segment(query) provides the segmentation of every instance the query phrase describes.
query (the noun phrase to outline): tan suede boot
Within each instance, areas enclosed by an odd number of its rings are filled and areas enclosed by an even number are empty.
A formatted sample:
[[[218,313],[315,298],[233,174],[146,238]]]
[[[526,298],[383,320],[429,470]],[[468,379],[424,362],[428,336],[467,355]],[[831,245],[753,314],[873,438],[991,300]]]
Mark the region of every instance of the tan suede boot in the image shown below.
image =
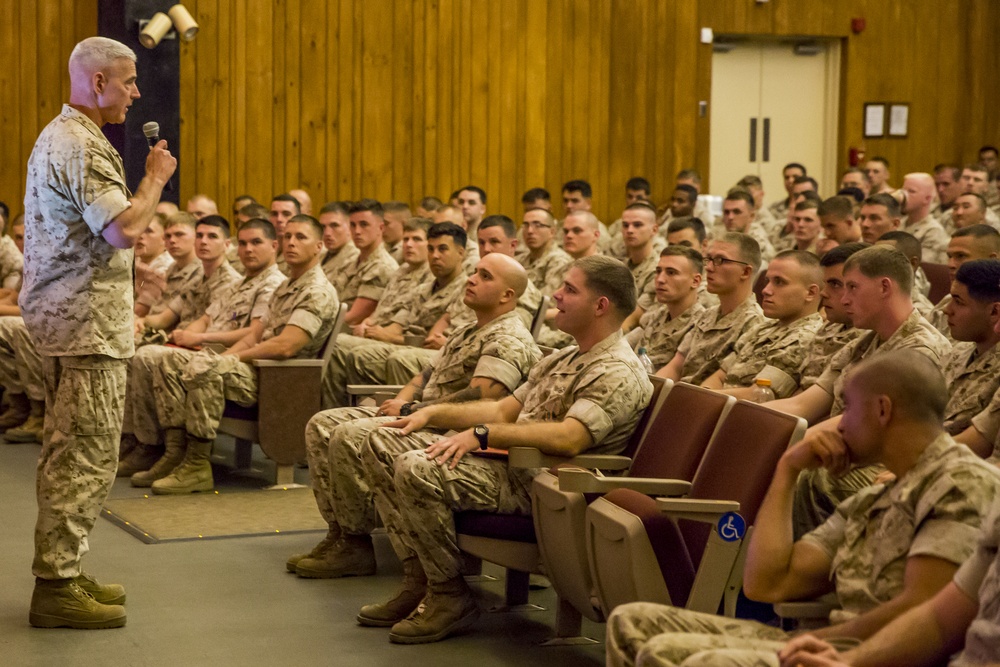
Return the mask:
[[[358,623],[363,626],[376,627],[390,627],[407,618],[419,605],[426,595],[427,591],[427,579],[418,558],[412,557],[404,560],[402,564],[404,575],[401,590],[391,599],[384,603],[366,605],[362,607],[357,617]]]
[[[183,461],[167,476],[154,482],[151,487],[154,494],[161,495],[179,495],[202,491],[211,491],[214,487],[214,480],[210,460],[213,441],[187,436],[187,449]]]
[[[350,576],[364,576],[376,574],[376,566],[374,549],[370,535],[343,535],[331,548],[326,550],[321,556],[301,559],[296,566],[296,573],[303,578],[336,578]]]
[[[124,457],[120,459],[116,475],[118,477],[131,477],[137,473],[143,472],[151,469],[165,455],[165,448],[161,445],[147,445],[140,443],[132,448]]]
[[[184,460],[187,448],[184,429],[167,429],[164,434],[165,446],[165,454],[147,470],[134,473],[131,477],[132,486],[144,488],[150,487],[154,482],[167,476]]]
[[[30,401],[24,393],[11,393],[7,395],[8,401],[8,407],[0,416],[0,432],[4,432],[9,429],[19,426],[27,420],[31,413]]]
[[[428,585],[428,592],[424,599],[411,615],[393,626],[389,636],[391,642],[403,644],[418,644],[440,641],[448,636],[471,626],[479,616],[480,612],[474,596],[463,577],[459,576],[446,582]]]
[[[328,532],[324,538],[308,553],[295,554],[288,558],[286,562],[286,568],[289,572],[294,573],[299,562],[306,558],[317,558],[321,557],[329,550],[333,548],[336,543],[341,537],[341,530],[338,524],[334,523],[329,525]]]
[[[118,584],[100,584],[92,575],[83,572],[73,579],[82,589],[93,597],[97,602],[107,605],[124,605],[126,599],[126,595],[124,587]]]
[[[36,579],[29,614],[29,622],[33,627],[46,628],[66,627],[80,629],[95,629],[123,627],[126,623],[126,612],[124,607],[119,605],[106,605],[98,602],[73,579],[49,580]]]

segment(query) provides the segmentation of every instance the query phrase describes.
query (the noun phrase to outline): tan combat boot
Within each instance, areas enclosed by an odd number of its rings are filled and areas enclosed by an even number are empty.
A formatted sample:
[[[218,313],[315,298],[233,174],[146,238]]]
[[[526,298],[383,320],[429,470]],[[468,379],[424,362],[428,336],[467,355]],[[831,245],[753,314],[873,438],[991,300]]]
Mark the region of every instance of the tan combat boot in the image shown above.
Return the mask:
[[[161,495],[179,495],[202,491],[211,491],[214,487],[214,480],[210,460],[213,441],[188,436],[187,441],[187,448],[183,461],[167,476],[154,482],[151,487],[154,494]]]
[[[357,617],[358,623],[363,626],[376,627],[390,627],[407,618],[419,605],[427,593],[427,579],[418,558],[410,557],[402,562],[404,575],[402,589],[391,599],[385,603],[367,605],[362,607]]]
[[[480,612],[474,596],[463,577],[459,576],[446,582],[428,585],[428,593],[414,612],[407,618],[393,625],[389,637],[391,642],[403,644],[418,644],[440,641],[448,636],[471,626],[479,616]]]
[[[38,401],[29,399],[30,411],[30,415],[24,423],[17,427],[8,429],[4,437],[8,442],[27,443],[36,443],[41,444],[44,432],[44,414],[45,406],[44,401]]]
[[[336,578],[350,576],[364,576],[376,574],[376,566],[374,549],[370,535],[343,535],[333,546],[317,557],[304,558],[296,564],[296,574],[305,578]]]
[[[48,580],[36,579],[29,614],[29,622],[33,627],[46,628],[66,627],[80,629],[94,629],[123,627],[126,623],[126,612],[124,607],[119,605],[108,605],[98,602],[73,579]]]
[[[10,393],[7,395],[8,403],[8,407],[0,416],[0,432],[19,426],[27,420],[31,413],[30,401],[24,393]]]
[[[143,472],[151,469],[165,455],[165,448],[161,445],[146,445],[141,442],[132,447],[129,451],[119,462],[116,477],[130,477],[138,473]]]
[[[324,538],[308,553],[295,554],[288,558],[286,562],[286,570],[295,574],[298,563],[307,558],[319,558],[332,548],[341,537],[341,529],[337,523],[329,524],[328,532]]]
[[[124,605],[126,599],[126,595],[124,587],[118,584],[101,584],[91,575],[81,572],[81,574],[74,578],[75,583],[99,603],[106,605]]]
[[[167,429],[164,436],[165,444],[165,452],[150,468],[134,473],[130,479],[132,486],[146,488],[151,486],[154,482],[167,476],[184,460],[187,447],[184,429]]]

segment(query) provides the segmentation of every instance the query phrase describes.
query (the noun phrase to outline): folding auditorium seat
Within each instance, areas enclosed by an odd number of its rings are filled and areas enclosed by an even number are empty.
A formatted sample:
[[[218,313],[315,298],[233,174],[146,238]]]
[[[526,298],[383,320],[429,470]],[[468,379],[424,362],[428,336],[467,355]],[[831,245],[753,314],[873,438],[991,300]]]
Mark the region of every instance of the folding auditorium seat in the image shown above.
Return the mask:
[[[470,556],[498,564],[506,568],[506,605],[509,609],[522,607],[527,604],[529,574],[543,574],[539,549],[536,540],[532,516],[498,514],[486,512],[467,511],[454,513],[459,547]],[[583,455],[571,458],[548,456],[533,448],[513,448],[509,453],[487,452],[487,456],[507,456],[511,466],[534,468],[549,467],[564,463],[589,467],[600,467],[605,470],[626,470],[631,462],[631,456],[641,447],[643,439],[651,433],[650,426],[670,390],[671,382],[657,377],[652,377],[654,392],[650,403],[639,422],[628,445],[621,456]]]
[[[344,330],[347,304],[341,304],[331,333],[317,359],[255,360],[251,363],[258,369],[258,400],[255,406],[245,407],[227,401],[218,431],[236,438],[236,466],[240,469],[250,468],[253,442],[257,442],[266,456],[277,464],[276,484],[273,488],[288,488],[294,485],[294,466],[306,457],[304,434],[307,421],[319,411],[322,373],[336,344],[336,338]]]
[[[749,534],[778,460],[786,448],[801,439],[807,427],[805,420],[741,400],[732,407],[706,451],[686,498],[653,498],[632,489],[615,489],[592,503],[587,510],[586,544],[599,605],[605,616],[619,604],[635,601],[657,602],[715,614],[723,601],[725,614],[734,616],[737,596],[742,584],[742,569]]]
[[[618,488],[629,488],[652,495],[678,495],[686,491],[719,424],[736,401],[733,397],[684,383],[673,386],[649,426],[649,433],[637,451],[627,475],[622,477],[605,477],[590,470],[567,466],[541,473],[534,479],[532,491],[534,525],[544,569],[559,597],[560,610],[554,644],[574,643],[569,638],[580,634],[582,615],[598,623],[606,619],[594,600],[594,589],[585,542],[586,507],[596,496]],[[676,480],[685,480],[684,484],[678,485]]]

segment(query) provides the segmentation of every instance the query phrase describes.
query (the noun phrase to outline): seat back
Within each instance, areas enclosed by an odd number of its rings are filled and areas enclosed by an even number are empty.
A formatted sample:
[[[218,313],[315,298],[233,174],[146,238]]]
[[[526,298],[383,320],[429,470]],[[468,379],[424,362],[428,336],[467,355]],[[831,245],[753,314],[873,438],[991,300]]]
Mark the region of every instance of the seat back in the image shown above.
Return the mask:
[[[662,407],[664,401],[669,394],[673,385],[673,381],[653,375],[648,375],[654,389],[650,401],[640,418],[621,455],[632,458],[640,448],[645,439],[651,432],[652,419]]]
[[[330,334],[322,349],[320,358],[323,360],[325,368],[336,346],[336,341],[339,334],[343,333],[346,327],[346,315],[349,309],[348,304],[341,303],[338,311]]]
[[[634,477],[653,477],[686,480],[692,480],[705,451],[722,420],[736,402],[735,398],[686,383],[678,383],[667,392],[662,405],[652,418],[640,446],[634,454],[629,474]]]
[[[752,525],[771,481],[778,461],[785,450],[803,437],[807,426],[805,420],[764,406],[741,400],[732,407],[705,453],[692,484],[691,497],[700,499],[727,500],[740,502],[740,512],[748,527]],[[697,564],[700,560],[712,529],[704,523],[681,520],[679,524],[692,559]]]
[[[533,339],[537,341],[542,329],[545,319],[546,312],[551,306],[552,301],[550,296],[543,296],[539,306],[532,320],[530,331]]]
[[[921,267],[927,277],[930,284],[930,289],[928,297],[931,302],[936,304],[946,295],[950,293],[951,279],[949,273],[948,265],[922,262]]]

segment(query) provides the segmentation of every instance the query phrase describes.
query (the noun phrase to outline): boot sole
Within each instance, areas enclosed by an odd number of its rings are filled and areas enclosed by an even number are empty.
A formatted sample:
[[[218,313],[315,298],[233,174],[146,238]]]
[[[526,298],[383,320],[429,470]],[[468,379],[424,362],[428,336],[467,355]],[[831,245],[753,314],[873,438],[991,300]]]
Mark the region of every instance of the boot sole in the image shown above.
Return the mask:
[[[406,617],[392,620],[376,619],[364,616],[359,614],[356,618],[357,623],[362,626],[369,627],[391,627]]]
[[[117,597],[109,599],[102,599],[95,596],[94,597],[96,601],[102,604],[112,606],[124,606],[127,596],[123,594]]]
[[[106,629],[122,627],[126,625],[127,618],[124,614],[119,617],[94,621],[87,621],[64,618],[52,615],[30,612],[29,615],[29,622],[31,626],[38,628],[58,628],[87,629]]]
[[[407,645],[430,643],[440,641],[453,634],[471,627],[480,616],[480,611],[477,607],[464,616],[458,619],[448,627],[441,631],[432,635],[416,636],[399,635],[391,632],[389,634],[390,642],[400,644],[409,644]]]
[[[9,443],[28,444],[34,443],[38,444],[42,443],[40,439],[33,435],[27,435],[13,434],[8,432],[4,435],[4,439]]]
[[[198,492],[210,492],[214,490],[214,484],[206,486],[168,487],[161,487],[151,486],[152,492],[156,495],[183,495]]]
[[[371,576],[376,574],[376,566],[364,569],[329,571],[304,569],[300,567],[296,567],[295,572],[300,577],[311,579],[329,579],[350,577],[363,576]]]

